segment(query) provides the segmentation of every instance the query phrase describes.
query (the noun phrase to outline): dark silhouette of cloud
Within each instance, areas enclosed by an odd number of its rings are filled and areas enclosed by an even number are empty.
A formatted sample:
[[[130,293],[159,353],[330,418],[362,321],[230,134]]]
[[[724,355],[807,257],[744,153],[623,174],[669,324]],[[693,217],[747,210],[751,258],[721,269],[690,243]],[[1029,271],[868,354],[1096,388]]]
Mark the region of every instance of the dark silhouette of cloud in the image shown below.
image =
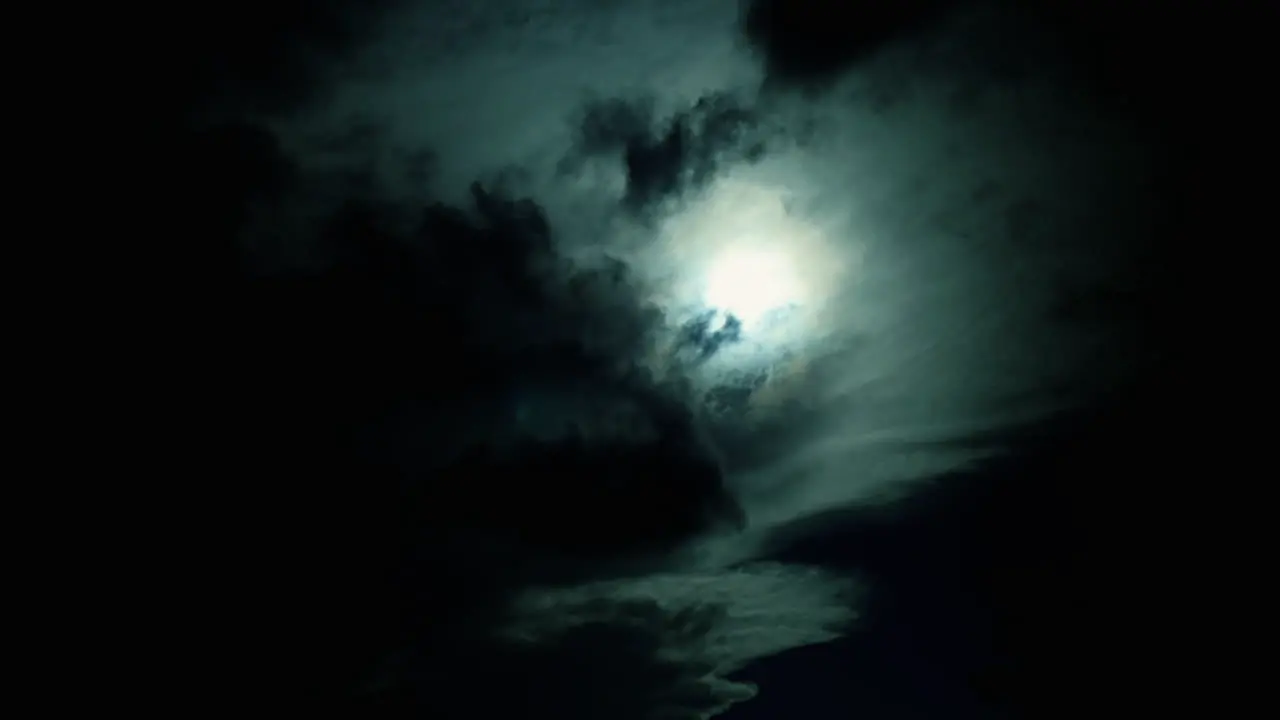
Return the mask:
[[[817,0],[751,0],[746,4],[741,20],[743,34],[762,57],[770,80],[779,84],[817,87],[822,86],[892,42],[922,27],[953,3],[948,0],[905,0],[900,2]]]
[[[705,359],[715,354],[724,345],[740,341],[742,334],[742,324],[740,319],[732,315],[721,317],[717,310],[709,310],[690,320],[682,327],[681,342],[688,346],[698,359]]]
[[[1111,107],[1138,117],[1148,133],[1169,133],[1183,123],[1168,116],[1185,100],[1185,87],[1176,78],[1207,58],[1189,48],[1208,47],[1227,26],[1239,31],[1245,14],[1227,22],[1193,6],[1162,7],[1156,16],[1148,3],[1056,0],[1028,3],[1005,0],[905,0],[898,2],[819,0],[747,0],[738,22],[742,36],[763,63],[767,84],[776,88],[797,88],[822,93],[830,89],[834,80],[869,64],[878,53],[926,36],[942,25],[968,14],[983,17],[989,37],[962,62],[981,61],[994,76],[1014,77],[1045,61],[1045,49],[1057,54],[1069,72],[1079,102]],[[1156,25],[1185,31],[1154,31]]]
[[[702,528],[702,503],[728,508],[715,465],[687,440],[692,420],[674,398],[665,398],[633,369],[626,368],[652,321],[632,296],[623,268],[560,270],[551,253],[551,229],[542,210],[532,200],[507,198],[474,184],[469,208],[428,204],[405,232],[390,211],[357,196],[336,204],[317,227],[315,244],[329,260],[322,269],[261,267],[232,294],[231,305],[243,311],[238,320],[267,364],[289,357],[298,367],[254,388],[251,402],[260,405],[281,394],[286,414],[311,391],[324,395],[319,407],[309,408],[305,423],[338,425],[362,417],[373,423],[393,413],[443,416],[465,405],[490,404],[488,422],[498,423],[528,387],[631,398],[644,410],[655,440],[637,448],[624,437],[609,439],[621,444],[585,444],[580,436],[503,448],[471,447],[444,472],[473,480],[439,483],[445,496],[423,502],[447,510],[436,522],[480,523],[520,531],[525,541],[554,537],[556,544],[600,554],[645,550],[667,532],[675,542]],[[218,145],[207,157],[222,166],[208,172],[223,178],[240,171],[265,183],[261,188],[228,188],[220,201],[232,223],[252,200],[278,193],[287,165],[262,131],[227,129],[204,138]],[[610,517],[602,502],[653,509],[653,514]],[[494,497],[507,497],[502,509],[486,507]],[[531,475],[547,479],[533,484],[513,477]],[[535,518],[541,530],[525,527],[522,517]],[[621,328],[623,332],[592,332],[595,327]],[[612,475],[607,492],[600,478]],[[239,263],[254,270],[250,256]],[[273,182],[267,169],[280,169]]]
[[[625,205],[635,213],[644,214],[708,182],[722,166],[735,162],[758,160],[768,151],[759,119],[751,106],[729,95],[714,94],[701,97],[691,106],[661,121],[656,118],[653,102],[612,99],[594,103],[585,108],[578,125],[576,155],[570,158],[569,169],[590,157],[615,157],[621,160],[626,180]]]

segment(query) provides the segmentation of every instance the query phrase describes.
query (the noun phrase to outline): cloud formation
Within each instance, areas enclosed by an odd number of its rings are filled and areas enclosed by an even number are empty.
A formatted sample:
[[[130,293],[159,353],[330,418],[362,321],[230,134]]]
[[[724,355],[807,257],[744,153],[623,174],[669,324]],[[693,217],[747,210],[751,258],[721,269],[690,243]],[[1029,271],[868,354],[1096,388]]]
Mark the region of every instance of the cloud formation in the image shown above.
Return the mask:
[[[487,712],[560,713],[567,717],[672,718],[710,718],[755,695],[755,686],[734,680],[731,675],[749,662],[796,647],[833,640],[853,621],[851,585],[847,580],[815,570],[772,564],[758,564],[731,571],[664,573],[562,587],[532,587],[522,590],[498,623],[483,652],[476,652],[487,636],[479,633],[461,654],[435,658],[422,655],[387,672],[379,689],[384,693],[413,688],[426,694],[427,709],[448,716],[459,707],[478,707],[467,684],[482,675],[498,692],[480,701],[479,708]]]
[[[598,156],[621,160],[626,179],[624,204],[634,212],[650,212],[665,201],[677,199],[709,182],[722,166],[761,158],[768,149],[753,109],[731,95],[718,93],[699,97],[691,106],[660,122],[655,116],[652,103],[617,99],[593,103],[586,107],[578,124],[576,153],[587,157]]]
[[[927,25],[949,7],[958,4],[952,0],[910,0],[892,3],[863,1],[841,3],[828,0],[750,0],[744,4],[741,25],[744,36],[763,57],[771,81],[780,84],[819,88],[832,82],[891,43],[907,38]]]
[[[379,131],[362,126],[309,155],[290,152],[271,127],[248,114],[191,129],[173,149],[192,191],[183,208],[196,229],[188,237],[205,273],[215,274],[223,347],[240,382],[218,402],[231,421],[226,449],[246,465],[225,491],[254,504],[258,526],[238,521],[239,532],[256,540],[255,562],[279,561],[287,570],[259,587],[266,600],[248,611],[276,637],[323,615],[334,647],[293,660],[316,642],[302,637],[275,655],[278,693],[325,694],[364,711],[472,717],[477,699],[456,690],[482,681],[496,684],[494,702],[571,717],[710,717],[752,693],[726,676],[753,658],[833,637],[851,617],[846,579],[781,566],[710,566],[687,551],[700,537],[737,533],[744,520],[686,387],[653,375],[642,363],[664,321],[626,265],[608,258],[583,263],[557,254],[557,229],[539,202],[473,182],[462,205],[404,193],[405,180],[386,175],[375,156]],[[637,135],[618,147],[634,179],[617,212],[634,215],[705,180],[713,170],[718,106],[710,99],[664,131],[669,154]],[[680,340],[701,357],[712,353],[729,331],[724,328]],[[345,667],[340,681],[321,691],[334,667]],[[345,614],[364,606],[377,620]],[[241,678],[257,666],[246,660],[237,672]]]
[[[217,342],[239,384],[217,400],[240,472],[225,492],[257,508],[262,554],[293,570],[268,588],[295,600],[262,619],[339,638],[326,652],[292,666],[306,676],[326,661],[351,666],[339,682],[302,682],[309,694],[335,693],[366,710],[460,716],[537,706],[565,717],[708,717],[752,694],[732,674],[754,659],[835,637],[853,617],[850,581],[814,570],[759,563],[769,537],[826,511],[892,494],[999,452],[1010,429],[1058,410],[1065,398],[1105,388],[1128,355],[1124,312],[1089,313],[1090,301],[1125,285],[1129,251],[1145,236],[1141,167],[1123,129],[1069,105],[1045,78],[1007,83],[965,29],[911,46],[931,3],[875,16],[856,35],[811,17],[751,25],[769,3],[755,3],[745,33],[767,59],[761,68],[740,52],[732,2],[693,7],[638,3],[617,9],[625,24],[585,7],[570,20],[498,12],[488,5],[407,4],[373,20],[316,22],[253,30],[267,39],[225,44],[230,60],[193,62],[216,76],[173,150],[192,268],[216,277]],[[773,242],[796,252],[812,297],[775,336],[746,326],[729,311],[697,306],[706,263],[741,241]],[[458,26],[454,45],[418,44],[442,13]],[[853,54],[806,56],[816,27]],[[485,682],[494,689],[482,702],[461,690]],[[817,83],[824,92],[805,98],[788,93]],[[303,48],[273,58],[261,48]]]

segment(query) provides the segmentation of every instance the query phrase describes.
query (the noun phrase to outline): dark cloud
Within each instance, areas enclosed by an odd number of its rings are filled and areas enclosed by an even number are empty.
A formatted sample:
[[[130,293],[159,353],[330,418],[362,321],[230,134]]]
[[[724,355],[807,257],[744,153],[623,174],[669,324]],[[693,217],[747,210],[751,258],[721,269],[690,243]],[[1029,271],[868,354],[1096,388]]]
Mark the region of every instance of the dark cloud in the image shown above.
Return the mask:
[[[652,102],[613,99],[594,103],[586,107],[578,123],[576,155],[570,159],[570,169],[590,157],[612,157],[621,160],[626,180],[625,204],[631,211],[643,214],[679,197],[688,190],[700,187],[710,180],[719,168],[734,162],[759,160],[767,150],[760,120],[751,106],[730,95],[715,94],[701,97],[691,106],[663,120],[657,119]]]
[[[1068,69],[1059,80],[1069,84],[1079,103],[1091,103],[1128,113],[1145,123],[1147,133],[1166,133],[1184,121],[1174,118],[1185,101],[1185,86],[1177,78],[1209,58],[1196,50],[1213,45],[1220,32],[1239,32],[1243,14],[1229,22],[1189,6],[1162,8],[1155,15],[1148,3],[1058,0],[1024,3],[1005,0],[905,0],[898,2],[819,0],[747,0],[740,18],[740,33],[761,59],[769,85],[822,92],[830,88],[832,81],[860,67],[866,67],[875,55],[896,45],[929,38],[934,31],[954,21],[956,29],[965,24],[964,17],[980,17],[983,37],[967,49],[959,65],[980,64],[986,80],[1009,79],[1053,63]],[[1183,31],[1155,31],[1156,26]]]
[[[625,264],[610,259],[588,268],[555,255],[556,227],[538,202],[474,183],[463,206],[389,192],[356,161],[349,171],[314,170],[314,158],[290,156],[266,127],[240,121],[188,131],[169,149],[182,197],[183,265],[204,306],[205,341],[228,384],[193,395],[217,438],[202,452],[216,458],[224,478],[204,507],[226,523],[214,531],[219,582],[233,595],[250,586],[255,598],[231,605],[234,628],[214,641],[253,648],[223,683],[221,693],[264,693],[301,708],[311,702],[342,703],[360,712],[432,712],[436,717],[473,716],[475,699],[457,692],[481,679],[500,685],[491,703],[514,710],[541,707],[562,717],[596,717],[605,710],[623,717],[708,716],[751,693],[726,679],[704,636],[722,625],[724,599],[695,598],[672,610],[661,597],[614,599],[612,590],[591,601],[602,614],[586,625],[550,632],[535,642],[493,639],[512,600],[546,585],[570,587],[608,578],[646,578],[654,570],[671,568],[697,537],[742,529],[742,511],[723,485],[721,467],[681,389],[656,382],[638,362],[662,316],[644,304]],[[720,329],[692,328],[687,342],[702,357],[736,338],[732,317]],[[683,156],[682,182],[697,182],[713,160],[710,150]],[[520,612],[520,623],[541,627],[577,600]],[[377,144],[367,127],[338,143],[348,156]],[[691,138],[728,137],[708,112]],[[847,603],[828,598],[840,610],[814,628],[846,622]],[[693,613],[713,618],[672,639]],[[769,571],[759,582],[773,585],[787,571]],[[781,644],[818,641],[802,633]]]
[[[717,310],[709,310],[688,321],[681,329],[681,342],[690,349],[699,360],[712,356],[724,346],[742,340],[742,324],[740,319],[732,315],[722,316]]]
[[[284,414],[307,402],[304,423],[339,425],[360,417],[374,423],[394,414],[447,418],[464,406],[489,406],[487,422],[512,422],[513,406],[527,389],[541,388],[570,395],[593,393],[633,399],[650,421],[655,440],[638,448],[625,437],[585,444],[578,435],[526,444],[518,439],[500,451],[480,443],[443,473],[460,479],[442,482],[429,504],[441,522],[486,523],[566,547],[578,539],[577,551],[603,554],[647,550],[668,532],[675,541],[701,529],[709,517],[700,506],[727,506],[715,466],[688,437],[692,420],[676,398],[663,398],[631,364],[651,319],[633,296],[624,267],[566,268],[552,256],[552,229],[542,209],[531,200],[509,198],[473,184],[469,208],[427,203],[406,231],[397,213],[364,198],[348,198],[333,206],[317,226],[313,244],[328,261],[320,270],[284,262],[256,269],[247,255],[239,265],[254,272],[230,300],[241,311],[239,332],[248,334],[268,370],[253,390],[256,405],[281,396]],[[226,217],[243,216],[241,208],[281,186],[263,170],[288,167],[262,133],[243,132],[234,143],[219,131],[205,137],[217,177],[233,177],[237,171],[271,183],[264,187],[228,188],[221,199]],[[665,523],[632,526],[641,518],[619,512],[627,506],[664,508]],[[503,510],[488,506],[495,497],[505,498]],[[665,482],[644,482],[647,475]]]
[[[770,80],[785,85],[818,86],[825,84],[884,47],[930,22],[941,11],[954,4],[953,0],[905,0],[900,2],[817,0],[750,0],[745,6],[741,21],[743,34],[762,57]]]

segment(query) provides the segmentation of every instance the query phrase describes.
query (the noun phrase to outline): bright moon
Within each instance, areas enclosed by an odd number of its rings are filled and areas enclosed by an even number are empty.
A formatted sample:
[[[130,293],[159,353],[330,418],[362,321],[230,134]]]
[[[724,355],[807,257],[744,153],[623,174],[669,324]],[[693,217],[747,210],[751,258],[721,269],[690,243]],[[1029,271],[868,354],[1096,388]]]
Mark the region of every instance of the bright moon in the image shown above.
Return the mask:
[[[724,176],[663,224],[656,242],[643,247],[633,266],[643,269],[656,291],[651,299],[672,321],[672,342],[677,344],[684,325],[713,311],[713,332],[732,316],[740,323],[741,339],[727,346],[719,358],[739,362],[761,360],[783,350],[794,351],[823,339],[839,306],[831,302],[847,278],[851,256],[846,249],[834,243],[825,222],[811,215],[803,217],[789,210],[785,188]]]
[[[708,306],[734,316],[749,326],[757,323],[769,313],[798,303],[803,295],[803,285],[792,260],[784,251],[755,248],[728,248],[712,260],[708,274],[705,301]]]

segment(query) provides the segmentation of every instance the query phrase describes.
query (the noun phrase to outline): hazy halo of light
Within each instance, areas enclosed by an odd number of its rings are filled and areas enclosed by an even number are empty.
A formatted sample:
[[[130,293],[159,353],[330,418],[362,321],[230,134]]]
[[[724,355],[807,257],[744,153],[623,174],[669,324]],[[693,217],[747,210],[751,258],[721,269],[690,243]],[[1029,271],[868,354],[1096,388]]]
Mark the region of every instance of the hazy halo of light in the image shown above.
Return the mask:
[[[720,350],[709,364],[717,366],[770,362],[785,351],[796,352],[822,337],[834,297],[841,291],[856,257],[845,244],[837,244],[820,222],[793,212],[791,206],[796,192],[785,186],[729,172],[690,199],[682,209],[664,221],[656,242],[645,248],[635,262],[656,292],[651,301],[663,309],[675,328],[712,310],[721,324],[731,315],[742,323],[742,340]]]

